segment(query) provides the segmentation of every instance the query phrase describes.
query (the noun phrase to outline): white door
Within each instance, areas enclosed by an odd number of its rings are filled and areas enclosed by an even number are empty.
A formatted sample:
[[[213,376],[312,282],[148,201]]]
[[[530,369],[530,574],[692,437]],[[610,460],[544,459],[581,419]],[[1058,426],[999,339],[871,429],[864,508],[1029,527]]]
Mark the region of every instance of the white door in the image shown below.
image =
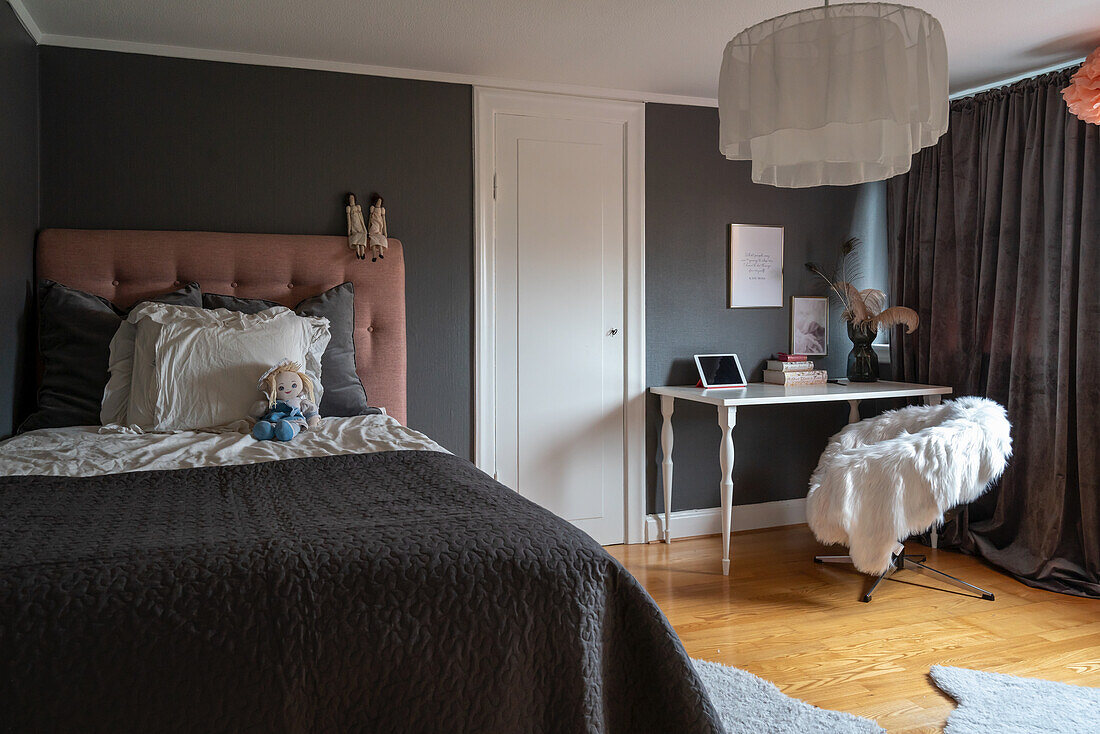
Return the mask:
[[[624,541],[624,251],[624,128],[623,123],[498,113],[494,128],[495,194],[493,246],[495,373],[495,467],[499,481],[576,525],[604,544]]]

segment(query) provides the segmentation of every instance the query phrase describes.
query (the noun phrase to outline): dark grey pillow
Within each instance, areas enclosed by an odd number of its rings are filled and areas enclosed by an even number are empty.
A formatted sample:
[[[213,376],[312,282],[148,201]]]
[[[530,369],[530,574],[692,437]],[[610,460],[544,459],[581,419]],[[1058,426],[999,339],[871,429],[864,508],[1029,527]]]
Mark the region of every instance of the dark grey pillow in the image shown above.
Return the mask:
[[[293,310],[300,316],[326,317],[330,323],[330,341],[322,358],[322,380],[324,391],[319,409],[322,416],[347,416],[377,414],[380,410],[370,407],[365,391],[356,370],[354,336],[354,284],[346,282],[322,293],[302,301]],[[250,314],[262,311],[280,304],[262,299],[249,299],[232,296],[206,293],[202,297],[203,307],[210,309],[221,308]]]
[[[109,352],[111,339],[131,309],[122,309],[103,298],[44,279],[38,282],[39,347],[44,370],[38,394],[38,409],[21,424],[19,432],[45,428],[100,424],[100,409],[104,390],[109,377]],[[180,289],[149,300],[168,304],[201,307],[203,303],[198,283],[190,283]]]

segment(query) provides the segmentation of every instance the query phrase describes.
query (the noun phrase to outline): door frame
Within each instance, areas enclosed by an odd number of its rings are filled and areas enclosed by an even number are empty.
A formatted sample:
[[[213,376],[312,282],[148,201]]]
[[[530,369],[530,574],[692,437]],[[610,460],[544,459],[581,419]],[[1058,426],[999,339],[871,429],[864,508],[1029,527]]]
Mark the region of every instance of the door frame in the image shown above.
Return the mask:
[[[645,392],[645,194],[645,107],[642,103],[477,87],[473,91],[474,138],[475,250],[475,363],[474,454],[477,467],[496,476],[495,401],[495,347],[494,197],[496,117],[501,114],[608,122],[622,124],[624,145],[624,400],[624,543],[645,543]]]

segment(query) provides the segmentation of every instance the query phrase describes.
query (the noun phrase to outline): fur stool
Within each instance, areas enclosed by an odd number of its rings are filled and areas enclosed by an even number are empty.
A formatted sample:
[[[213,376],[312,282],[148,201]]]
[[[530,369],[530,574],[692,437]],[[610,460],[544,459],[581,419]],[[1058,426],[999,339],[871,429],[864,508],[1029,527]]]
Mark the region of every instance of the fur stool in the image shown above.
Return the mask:
[[[807,501],[808,524],[821,543],[848,545],[851,556],[817,557],[818,562],[852,562],[859,571],[880,577],[862,599],[867,602],[880,581],[901,568],[924,568],[991,599],[993,595],[926,566],[912,557],[906,557],[900,541],[942,523],[945,511],[978,498],[1002,474],[1011,453],[1010,425],[1004,408],[993,401],[976,397],[964,397],[935,406],[912,406],[849,425],[831,439],[812,476]]]

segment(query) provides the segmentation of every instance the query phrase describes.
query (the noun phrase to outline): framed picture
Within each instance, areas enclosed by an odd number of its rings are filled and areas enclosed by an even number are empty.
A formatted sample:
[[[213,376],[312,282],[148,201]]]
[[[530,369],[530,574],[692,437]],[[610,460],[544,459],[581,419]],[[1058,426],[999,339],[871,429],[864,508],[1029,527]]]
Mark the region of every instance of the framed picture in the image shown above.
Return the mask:
[[[828,297],[803,297],[793,296],[791,302],[790,354],[804,354],[808,356],[823,356],[827,355],[829,311]]]
[[[729,308],[765,307],[783,307],[783,252],[784,228],[780,225],[760,225],[730,224],[730,253]]]

